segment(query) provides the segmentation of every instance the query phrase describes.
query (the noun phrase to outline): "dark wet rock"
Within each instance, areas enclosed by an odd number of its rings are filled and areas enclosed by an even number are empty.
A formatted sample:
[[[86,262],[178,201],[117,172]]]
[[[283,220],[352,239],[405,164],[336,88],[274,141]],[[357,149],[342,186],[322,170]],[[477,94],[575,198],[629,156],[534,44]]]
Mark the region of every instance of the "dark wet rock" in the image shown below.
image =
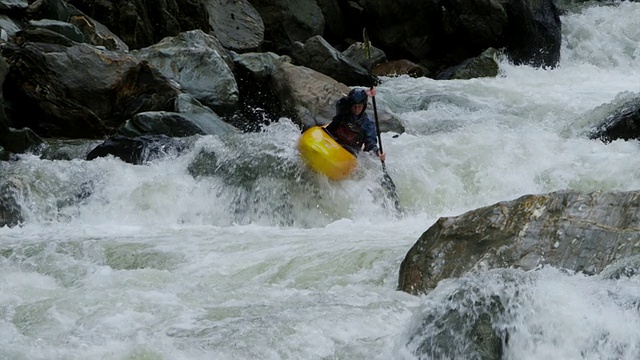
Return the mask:
[[[170,155],[177,155],[183,151],[186,147],[186,142],[178,138],[172,138],[162,135],[146,135],[134,138],[117,135],[107,140],[92,150],[87,156],[87,160],[92,160],[101,157],[105,157],[110,155],[118,158],[125,162],[137,165],[141,165],[150,161]]]
[[[240,94],[238,110],[225,120],[246,132],[260,131],[264,125],[277,121],[281,118],[291,116],[283,105],[271,80],[280,57],[274,53],[250,53],[234,54],[234,74],[238,84]]]
[[[560,60],[561,34],[561,28],[560,11],[553,0],[511,0],[503,3],[510,22],[503,32],[504,42],[489,46],[500,48],[504,45],[506,54],[516,64],[525,64],[538,67],[555,67]]]
[[[101,50],[86,44],[75,44],[69,47],[38,43],[27,43],[9,54],[10,69],[4,84],[5,100],[13,105],[7,114],[13,128],[29,127],[42,137],[99,138],[112,133],[134,114],[146,111],[172,111],[175,97],[181,92],[172,83],[147,63],[130,55]]]
[[[9,131],[4,136],[0,136],[0,143],[5,149],[7,151],[14,153],[23,153],[32,150],[45,142],[29,128],[17,129],[9,128]]]
[[[620,139],[628,140],[633,139],[640,139],[640,96],[636,95],[629,96],[625,99],[620,99],[621,103],[615,103],[603,110],[608,113],[605,119],[601,121],[599,125],[589,134],[589,139],[598,139],[606,143]]]
[[[16,179],[7,179],[5,178],[3,182],[0,182],[0,227],[7,226],[12,227],[24,222],[20,206],[17,201],[17,199],[22,198],[22,193],[27,190],[25,184]]]

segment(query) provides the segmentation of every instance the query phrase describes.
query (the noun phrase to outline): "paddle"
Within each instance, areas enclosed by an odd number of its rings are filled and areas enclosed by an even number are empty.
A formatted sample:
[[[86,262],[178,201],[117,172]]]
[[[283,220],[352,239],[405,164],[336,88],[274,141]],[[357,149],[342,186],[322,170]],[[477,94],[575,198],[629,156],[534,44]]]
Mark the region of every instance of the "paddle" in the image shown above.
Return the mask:
[[[396,187],[393,181],[387,172],[384,160],[381,159],[382,168],[383,172],[383,181],[382,186],[387,195],[391,198],[394,202],[395,209],[399,211],[399,201],[398,196],[396,191]],[[372,96],[372,102],[375,121],[376,128],[379,147],[380,152],[384,153],[381,139],[381,133],[379,123],[375,96]]]

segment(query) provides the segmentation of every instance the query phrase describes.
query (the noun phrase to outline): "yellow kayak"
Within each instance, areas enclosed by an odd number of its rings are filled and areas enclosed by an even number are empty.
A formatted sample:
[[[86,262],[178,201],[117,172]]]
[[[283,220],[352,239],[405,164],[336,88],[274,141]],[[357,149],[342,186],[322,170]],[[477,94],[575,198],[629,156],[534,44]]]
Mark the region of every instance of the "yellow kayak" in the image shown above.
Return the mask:
[[[357,164],[357,160],[355,156],[340,145],[320,126],[315,126],[305,131],[300,138],[298,144],[298,149],[303,160],[311,169],[326,176],[332,180],[341,180],[347,178],[351,173]]]

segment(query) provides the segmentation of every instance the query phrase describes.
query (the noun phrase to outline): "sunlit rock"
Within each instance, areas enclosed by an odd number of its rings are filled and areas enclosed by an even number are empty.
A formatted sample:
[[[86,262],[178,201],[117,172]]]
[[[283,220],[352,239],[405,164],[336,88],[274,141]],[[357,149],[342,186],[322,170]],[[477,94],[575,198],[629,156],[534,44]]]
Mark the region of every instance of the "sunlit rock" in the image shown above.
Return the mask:
[[[456,217],[441,218],[425,232],[407,254],[401,266],[399,277],[399,289],[414,294],[424,293],[433,289],[443,279],[461,276],[473,269],[514,268],[530,270],[546,265],[589,274],[596,274],[615,261],[640,253],[640,191],[584,193],[570,190],[539,195],[528,195],[512,201],[507,201],[471,211]]]

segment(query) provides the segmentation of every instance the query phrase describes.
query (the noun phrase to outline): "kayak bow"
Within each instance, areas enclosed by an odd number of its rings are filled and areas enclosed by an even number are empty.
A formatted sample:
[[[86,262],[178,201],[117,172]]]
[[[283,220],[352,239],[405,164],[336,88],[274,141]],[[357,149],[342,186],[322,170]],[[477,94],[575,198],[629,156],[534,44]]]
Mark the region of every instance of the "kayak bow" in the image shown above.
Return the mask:
[[[301,156],[305,163],[313,170],[326,176],[332,180],[343,180],[349,176],[357,164],[357,160],[355,156],[340,145],[320,126],[315,126],[305,131],[300,138],[298,144],[298,149]]]

